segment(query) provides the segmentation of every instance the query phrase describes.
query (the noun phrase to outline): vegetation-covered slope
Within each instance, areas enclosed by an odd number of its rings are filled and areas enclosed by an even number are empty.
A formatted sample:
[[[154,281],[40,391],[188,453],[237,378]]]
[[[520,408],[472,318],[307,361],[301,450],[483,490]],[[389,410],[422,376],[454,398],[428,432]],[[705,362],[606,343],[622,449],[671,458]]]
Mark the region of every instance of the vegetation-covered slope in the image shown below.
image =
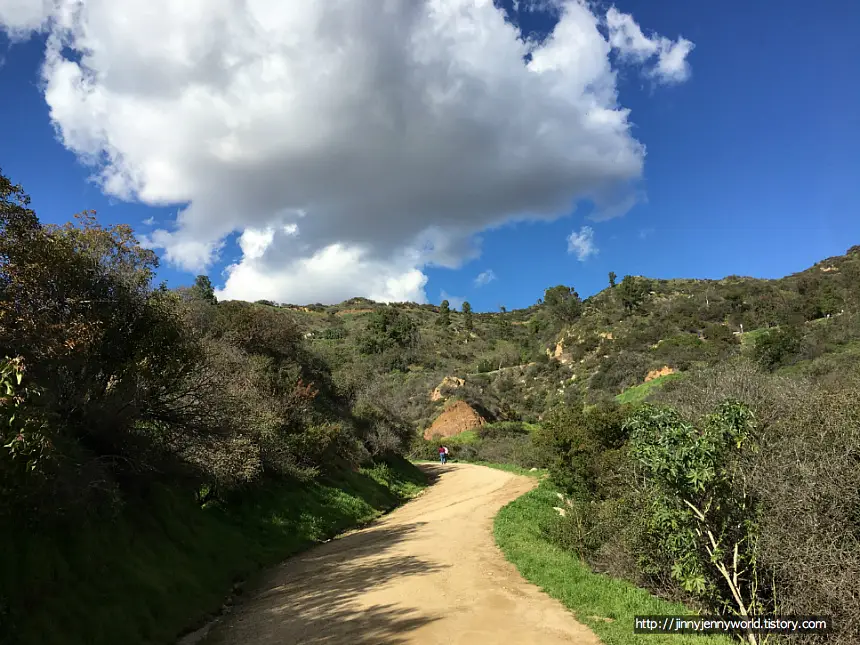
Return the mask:
[[[342,389],[290,317],[272,309],[239,302],[216,303],[210,282],[201,277],[193,288],[175,292],[151,284],[158,258],[138,244],[127,226],[101,227],[90,213],[63,227],[40,224],[21,188],[0,175],[0,538],[5,546],[0,561],[0,639],[4,644],[83,643],[169,643],[184,628],[219,606],[235,579],[392,506],[423,480],[419,472],[401,457],[412,435],[411,429],[369,398],[364,388]]]
[[[401,302],[388,305],[358,298],[337,305],[281,306],[277,308],[295,320],[317,354],[325,359],[336,379],[346,386],[371,379],[375,397],[423,430],[441,410],[443,400],[429,401],[429,394],[447,375],[465,378],[466,386],[452,394],[484,407],[494,419],[535,421],[558,402],[586,397],[591,402],[616,395],[655,376],[716,364],[745,353],[774,369],[791,365],[823,376],[841,352],[852,352],[860,281],[860,247],[853,247],[846,255],[828,259],[800,273],[774,281],[733,276],[720,280],[655,280],[630,276],[581,302],[573,288],[554,287],[532,308],[507,312],[463,313],[436,306]]]

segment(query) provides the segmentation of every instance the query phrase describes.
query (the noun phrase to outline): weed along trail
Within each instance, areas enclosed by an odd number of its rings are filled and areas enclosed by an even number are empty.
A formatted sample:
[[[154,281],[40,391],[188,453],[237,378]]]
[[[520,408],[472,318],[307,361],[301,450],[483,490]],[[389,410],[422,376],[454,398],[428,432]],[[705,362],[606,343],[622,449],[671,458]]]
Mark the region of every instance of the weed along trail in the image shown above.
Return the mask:
[[[269,572],[205,638],[204,645],[287,645],[295,643],[324,645],[477,644],[591,645],[600,642],[588,628],[577,622],[562,605],[522,579],[514,567],[505,560],[492,539],[492,519],[502,506],[533,488],[535,480],[480,466],[449,464],[445,466],[422,466],[436,481],[424,494],[367,528],[348,534],[289,560]]]

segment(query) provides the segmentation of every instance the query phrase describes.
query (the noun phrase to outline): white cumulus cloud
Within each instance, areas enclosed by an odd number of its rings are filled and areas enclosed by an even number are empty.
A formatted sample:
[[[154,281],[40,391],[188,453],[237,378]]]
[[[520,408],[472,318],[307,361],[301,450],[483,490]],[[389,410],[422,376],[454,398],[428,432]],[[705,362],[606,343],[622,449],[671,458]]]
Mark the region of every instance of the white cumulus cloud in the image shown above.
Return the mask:
[[[32,31],[45,29],[49,19],[56,9],[55,3],[51,0],[0,0],[0,26],[14,39],[25,37]]]
[[[482,272],[476,277],[473,284],[477,287],[485,286],[496,279],[495,273],[490,269],[489,269]]]
[[[425,265],[454,267],[477,255],[474,234],[512,219],[555,219],[570,213],[580,199],[597,204],[595,219],[622,214],[633,204],[644,163],[644,146],[631,135],[628,111],[619,104],[610,53],[613,48],[640,64],[657,57],[653,73],[665,80],[682,80],[691,43],[644,35],[631,17],[613,10],[602,16],[584,0],[551,0],[557,23],[549,36],[539,42],[525,38],[490,0],[334,0],[327,2],[253,0],[0,0],[0,26],[11,34],[41,29],[50,33],[42,72],[46,99],[60,142],[92,165],[106,194],[152,205],[182,205],[174,223],[147,236],[147,244],[164,250],[165,259],[189,271],[205,270],[220,258],[227,237],[238,232],[243,256],[226,270],[222,297],[327,302],[350,296],[424,300]]]
[[[598,249],[595,245],[594,240],[594,232],[592,228],[588,226],[584,226],[578,231],[573,231],[568,238],[568,253],[576,254],[578,261],[584,261],[593,255],[598,254]]]
[[[609,33],[609,43],[619,52],[622,57],[642,63],[656,56],[657,60],[654,66],[648,70],[648,74],[660,82],[669,84],[683,82],[690,76],[690,70],[687,58],[694,46],[692,42],[682,37],[674,41],[660,35],[646,36],[630,14],[623,14],[613,7],[606,13],[606,22]]]

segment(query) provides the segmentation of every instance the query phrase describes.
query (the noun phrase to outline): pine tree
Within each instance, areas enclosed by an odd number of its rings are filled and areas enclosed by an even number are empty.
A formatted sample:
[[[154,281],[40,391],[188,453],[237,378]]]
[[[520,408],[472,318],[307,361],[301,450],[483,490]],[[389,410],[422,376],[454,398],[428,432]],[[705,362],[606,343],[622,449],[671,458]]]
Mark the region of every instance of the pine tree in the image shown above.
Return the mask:
[[[212,304],[216,304],[217,300],[214,292],[214,288],[208,276],[204,275],[198,275],[196,278],[192,289],[197,297]]]
[[[471,331],[473,330],[473,323],[472,310],[471,306],[469,302],[464,302],[462,306],[462,311],[464,319],[464,325],[466,330]]]
[[[437,320],[437,325],[444,327],[448,327],[450,323],[450,307],[448,299],[441,301],[440,308],[440,316]]]

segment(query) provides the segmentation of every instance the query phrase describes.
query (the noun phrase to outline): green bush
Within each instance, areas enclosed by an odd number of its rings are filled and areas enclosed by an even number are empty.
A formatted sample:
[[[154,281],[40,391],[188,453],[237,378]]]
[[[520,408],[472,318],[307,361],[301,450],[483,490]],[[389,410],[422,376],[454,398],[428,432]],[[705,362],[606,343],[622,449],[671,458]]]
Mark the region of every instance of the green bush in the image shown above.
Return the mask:
[[[640,382],[645,376],[652,364],[652,360],[643,354],[635,352],[622,351],[601,360],[598,370],[591,377],[588,384],[591,390],[603,391],[614,395],[619,393],[625,389]]]
[[[678,334],[661,342],[654,352],[659,361],[678,370],[687,370],[697,361],[705,360],[705,344],[696,334]]]
[[[770,330],[756,338],[753,353],[754,358],[764,369],[773,370],[782,365],[789,364],[798,358],[801,350],[803,337],[801,330],[795,326],[786,326]]]
[[[772,609],[768,572],[762,568],[757,556],[760,533],[758,522],[758,501],[739,480],[736,465],[740,454],[758,449],[757,425],[750,408],[730,400],[722,404],[697,427],[687,423],[672,409],[644,405],[628,419],[631,456],[644,468],[641,491],[650,502],[649,536],[662,560],[671,562],[670,576],[687,592],[695,594],[719,611],[746,617],[766,613]]]
[[[487,424],[478,429],[478,436],[483,439],[490,439],[499,438],[507,436],[524,436],[529,434],[529,431],[523,422],[515,421],[504,421]]]
[[[560,406],[551,411],[544,420],[540,428],[533,436],[536,449],[545,456],[551,479],[556,485],[580,499],[589,499],[599,495],[598,470],[600,466],[600,454],[608,450],[618,450],[625,441],[624,410],[612,402],[604,402],[585,410],[582,405]]]
[[[657,395],[664,402],[676,406],[686,419],[699,418],[724,398],[741,399],[756,413],[759,450],[742,452],[738,462],[734,496],[745,493],[758,501],[758,531],[757,555],[759,567],[770,572],[776,588],[775,599],[778,614],[827,614],[833,616],[836,628],[826,642],[846,645],[860,641],[860,604],[856,590],[860,584],[860,471],[857,467],[860,436],[860,406],[855,395],[860,388],[859,376],[844,371],[829,390],[799,379],[763,373],[742,360],[696,373]],[[822,642],[811,635],[797,638],[800,642]]]

